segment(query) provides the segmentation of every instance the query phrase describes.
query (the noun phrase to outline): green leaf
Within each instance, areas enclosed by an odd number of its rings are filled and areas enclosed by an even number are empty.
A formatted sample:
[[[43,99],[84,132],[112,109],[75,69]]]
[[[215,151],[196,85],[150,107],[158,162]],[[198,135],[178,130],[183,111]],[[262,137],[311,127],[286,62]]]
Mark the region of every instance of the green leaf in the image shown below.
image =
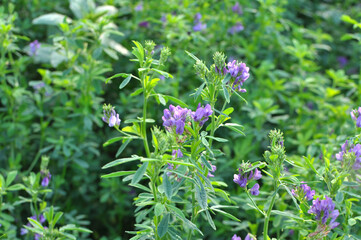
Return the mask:
[[[124,176],[132,174],[133,174],[137,171],[116,171],[118,172],[109,173],[111,174],[102,175],[101,178],[108,178],[117,177]]]
[[[309,157],[304,157],[304,159],[309,167],[318,175],[319,175],[319,174],[315,168],[314,167],[312,162],[311,164],[311,159],[310,161]]]
[[[204,211],[206,212],[207,219],[209,223],[214,230],[216,230],[216,227],[212,218],[208,210]]]
[[[203,233],[197,228],[197,226],[187,219],[185,217],[182,211],[176,207],[171,205],[168,205],[167,203],[167,207],[172,210],[176,217],[183,221],[186,224],[192,229],[198,231],[203,237]]]
[[[8,173],[6,180],[6,186],[9,186],[14,180],[17,174],[17,171],[12,171]]]
[[[224,126],[232,130],[245,136],[245,133],[244,135],[243,131],[240,130],[236,127],[241,125],[231,123],[227,123],[222,126]]]
[[[200,61],[200,59],[199,59],[194,55],[191,53],[187,51],[185,51],[188,55],[196,61]]]
[[[108,140],[103,144],[103,147],[105,147],[115,142],[117,142],[126,138],[128,137],[120,136],[122,137],[115,137]]]
[[[102,167],[102,169],[105,169],[115,166],[129,162],[139,160],[142,158],[138,156],[133,156],[135,157],[128,158],[124,158],[115,160],[109,163]]]
[[[167,95],[163,95],[163,97],[164,97],[168,100],[170,100],[174,102],[184,108],[184,107],[188,108],[188,105],[182,101],[174,97]]]
[[[231,78],[231,76],[228,72],[225,77],[222,81],[222,82],[224,85],[228,83]]]
[[[197,184],[195,184],[196,196],[196,198],[201,208],[205,210],[206,208],[207,210],[207,194],[203,185],[201,181],[197,175],[195,178]]]
[[[66,16],[58,13],[47,13],[49,14],[42,15],[34,19],[33,19],[32,23],[36,25],[59,25],[59,24],[64,22],[64,18],[66,22],[70,23],[72,20]]]
[[[165,210],[165,206],[162,204],[158,202],[155,206],[154,211],[155,216],[161,216]]]
[[[144,162],[141,167],[137,170],[131,182],[132,185],[137,184],[143,177],[143,176],[145,173],[147,169],[149,162]]]
[[[77,227],[77,226],[73,224],[69,224],[67,225],[66,225],[60,228],[59,231],[77,231],[89,233],[92,233],[92,231],[88,229],[81,227]]]
[[[122,153],[125,148],[132,140],[133,139],[129,139],[123,143],[119,148],[116,154],[116,158],[117,157]]]
[[[210,138],[218,142],[228,142],[228,140],[223,138],[215,137],[211,136],[207,136],[205,137]]]
[[[27,218],[30,224],[35,228],[39,229],[44,230],[44,227],[37,221],[31,218]]]
[[[200,158],[201,158],[201,160],[206,167],[210,170],[213,170],[211,165],[206,159],[204,155],[202,154]]]
[[[336,202],[341,203],[343,201],[344,197],[344,196],[343,192],[339,191],[336,195],[336,199],[335,197],[336,201]]]
[[[165,215],[159,224],[157,228],[158,236],[161,238],[165,235],[168,229],[169,220],[170,216],[170,214],[169,213]]]
[[[302,220],[303,222],[303,219],[302,218],[295,215],[288,211],[284,211],[272,210],[271,213],[275,213],[274,214],[283,216],[289,218],[297,219],[298,220]]]
[[[172,78],[174,77],[170,74],[166,72],[162,71],[158,69],[152,68],[151,70],[156,72],[167,78]]]
[[[165,172],[163,175],[163,180],[164,190],[166,195],[169,200],[171,200],[172,196],[172,185],[167,174]]]
[[[59,219],[62,217],[63,213],[64,212],[57,212],[55,216],[52,221],[53,226],[55,226]]]
[[[6,188],[6,190],[11,191],[17,191],[23,189],[25,189],[24,185],[20,184],[15,184],[11,186]]]
[[[356,220],[353,218],[352,218],[348,220],[348,225],[351,226],[352,226],[356,224]]]
[[[222,86],[224,95],[227,103],[230,103],[230,96],[226,86],[224,85]]]
[[[195,94],[195,99],[197,99],[201,93],[206,83],[205,82],[201,84],[201,85],[197,90]]]
[[[224,211],[217,208],[212,208],[211,206],[211,209],[222,214],[223,215],[233,220],[240,222],[242,220],[240,220],[231,214],[228,213]]]
[[[161,94],[158,94],[158,97],[160,102],[164,107],[166,104],[166,102],[164,98]]]
[[[120,89],[124,88],[129,82],[131,80],[132,76],[133,75],[129,74],[128,77],[125,78],[120,85],[119,88]]]
[[[231,91],[236,94],[237,98],[238,97],[247,104],[249,103],[236,91],[232,88],[231,87]]]

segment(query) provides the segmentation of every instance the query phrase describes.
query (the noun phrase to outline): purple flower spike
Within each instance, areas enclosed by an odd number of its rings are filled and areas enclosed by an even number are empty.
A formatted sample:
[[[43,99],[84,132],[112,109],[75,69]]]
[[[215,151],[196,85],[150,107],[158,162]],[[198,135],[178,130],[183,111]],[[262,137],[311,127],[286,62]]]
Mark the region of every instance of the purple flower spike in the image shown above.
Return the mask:
[[[135,11],[139,11],[138,12],[143,10],[143,3],[141,2],[137,4],[134,9]]]
[[[195,122],[199,122],[199,125],[202,126],[209,118],[209,116],[211,116],[213,112],[210,105],[208,103],[205,107],[201,107],[200,102],[199,104],[196,111],[191,114],[192,117]]]
[[[259,189],[260,187],[258,183],[257,183],[250,189],[250,193],[255,196],[259,195]]]
[[[108,107],[108,108],[103,110],[104,116],[103,114],[102,120],[106,123],[108,123],[109,127],[115,127],[113,126],[119,127],[121,121],[119,117],[119,114],[117,114],[113,107]]]
[[[228,34],[229,32],[232,36],[233,35],[240,32],[244,30],[244,25],[243,27],[242,23],[238,22],[239,23],[235,23],[237,24],[233,26],[228,30]]]
[[[242,8],[238,2],[233,6],[232,5],[232,10],[233,12],[239,14],[237,15],[242,15],[243,13]]]
[[[34,56],[38,53],[37,52],[41,45],[38,41],[39,40],[36,40],[34,41],[29,44],[30,50],[29,54],[30,56]]]
[[[216,170],[217,168],[214,164],[213,166],[210,162],[212,168],[213,169],[209,171],[207,176],[208,178],[213,177],[215,176],[211,173],[214,173]]]
[[[231,240],[242,240],[241,237],[240,237],[235,234],[234,234]]]
[[[175,130],[176,134],[180,135],[183,134],[185,125],[187,118],[190,114],[190,110],[186,108],[183,108],[179,106],[175,107],[173,105],[169,105],[169,110],[167,109],[164,110],[164,114],[162,118],[163,122],[163,126],[167,129],[167,131],[171,132]]]
[[[360,107],[356,110],[352,110],[350,113],[352,119],[356,121],[356,126],[360,128],[361,126],[361,107]]]
[[[44,177],[42,180],[41,184],[43,187],[47,187],[49,184],[51,177],[51,175],[49,171]]]
[[[197,13],[194,18],[194,23],[195,25],[193,27],[193,31],[197,32],[200,31],[201,31],[207,28],[207,25],[202,23],[201,19],[202,17],[203,16],[199,13]]]
[[[194,24],[193,31],[196,32],[201,31],[207,28],[207,26],[204,22],[204,24],[201,22],[197,23],[195,26]]]
[[[348,61],[348,60],[345,56],[341,56],[337,58],[339,64],[341,68],[343,68],[347,65]]]
[[[339,211],[336,209],[335,211],[335,205],[332,200],[332,199],[327,196],[326,195],[324,200],[320,200],[318,197],[316,200],[313,200],[313,204],[308,212],[310,214],[314,214],[317,221],[319,221],[319,224],[326,225],[327,225],[332,229],[338,226],[340,224],[337,222],[335,222],[337,217],[339,216]]]
[[[147,21],[143,21],[138,24],[139,27],[148,28],[150,27],[150,23]]]
[[[235,60],[234,60],[230,62],[224,67],[223,72],[221,71],[217,68],[216,70],[218,74],[225,75],[228,73],[231,75],[231,79],[229,82],[233,89],[237,90],[241,92],[246,92],[246,89],[242,89],[242,87],[244,83],[249,77],[250,76],[249,71],[249,67],[247,67],[245,63],[240,63]]]
[[[261,179],[262,176],[261,171],[258,170],[258,168],[256,168],[255,171],[253,178],[254,180],[258,180]]]
[[[183,154],[180,149],[176,150],[173,150],[172,152],[172,156],[176,156],[176,158],[182,158],[183,156]]]
[[[20,231],[20,235],[24,235],[28,233],[28,230],[25,228],[21,228]]]
[[[313,199],[315,194],[315,190],[311,190],[311,188],[306,184],[301,184],[300,186],[295,188],[296,189],[292,189],[292,194],[297,197],[301,199],[306,198],[307,201],[309,201]],[[303,183],[305,182],[300,182]]]
[[[247,177],[241,176],[241,174],[234,174],[234,179],[232,180],[240,186],[240,187],[245,188],[247,184]]]

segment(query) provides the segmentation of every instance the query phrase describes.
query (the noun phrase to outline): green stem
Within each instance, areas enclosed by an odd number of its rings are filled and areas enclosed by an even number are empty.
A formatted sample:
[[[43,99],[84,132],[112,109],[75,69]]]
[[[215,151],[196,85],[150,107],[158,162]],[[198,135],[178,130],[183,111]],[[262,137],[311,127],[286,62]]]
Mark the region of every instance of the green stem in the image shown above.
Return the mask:
[[[266,215],[263,211],[259,209],[257,205],[254,201],[252,197],[250,195],[247,189],[246,188],[246,193],[248,197],[251,201],[253,205],[262,215],[266,217]]]
[[[146,121],[147,105],[147,98],[145,94],[142,96],[144,96],[143,113],[142,131],[142,135],[144,143],[144,147],[146,152],[147,157],[150,157],[150,152],[147,138],[146,127]],[[146,89],[143,90],[146,91]]]
[[[265,217],[264,227],[263,238],[264,240],[268,240],[269,236],[268,238],[268,228],[271,212],[274,205],[278,190],[278,188],[276,186],[276,180],[275,183],[275,189],[274,196],[273,196],[270,204]]]
[[[191,220],[192,224],[195,219],[195,195],[193,191],[192,192],[192,215]],[[187,240],[190,240],[192,235],[193,231],[191,228],[188,233],[188,235]]]

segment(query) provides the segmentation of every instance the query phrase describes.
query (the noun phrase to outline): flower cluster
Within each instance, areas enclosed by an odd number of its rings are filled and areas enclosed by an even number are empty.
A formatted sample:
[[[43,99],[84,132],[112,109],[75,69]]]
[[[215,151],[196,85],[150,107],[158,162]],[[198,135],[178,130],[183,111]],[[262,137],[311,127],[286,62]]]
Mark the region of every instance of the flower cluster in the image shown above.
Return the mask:
[[[31,56],[35,56],[37,52],[41,45],[38,41],[39,40],[36,40],[34,41],[29,44],[30,50],[29,55]]]
[[[164,114],[162,118],[163,122],[163,126],[170,132],[171,132],[175,129],[176,134],[180,134],[179,135],[183,134],[185,125],[187,118],[190,113],[190,110],[186,108],[183,108],[179,106],[174,107],[173,105],[169,105],[169,111],[168,109],[164,109]]]
[[[315,190],[311,190],[311,188],[306,184],[301,184],[300,186],[295,188],[296,189],[292,189],[292,195],[298,197],[299,199],[303,199],[305,198],[309,201],[313,199],[315,194]],[[300,182],[303,183],[305,182]]]
[[[43,177],[41,184],[43,187],[47,187],[49,184],[51,177],[51,175],[49,171],[41,171],[41,174]]]
[[[207,26],[204,22],[204,25],[201,20],[202,16],[200,13],[197,13],[194,18],[194,23],[195,25],[193,27],[193,32],[194,30],[196,32],[201,31],[207,28]]]
[[[209,116],[211,116],[213,112],[210,105],[208,103],[205,107],[201,107],[201,106],[200,102],[199,104],[196,111],[191,114],[192,117],[195,122],[199,122],[199,125],[202,126],[209,118]]]
[[[143,4],[144,3],[140,2],[135,6],[134,10],[138,12],[141,11],[143,11]]]
[[[352,110],[350,113],[352,119],[356,121],[356,126],[360,128],[361,126],[361,107],[360,107],[356,110]]]
[[[38,220],[36,215],[29,217],[32,219],[37,221],[41,223],[44,223],[45,221],[45,217],[41,214],[40,213]],[[29,233],[29,230],[25,228],[21,228],[20,231],[20,235],[25,235]],[[34,240],[39,240],[41,239],[41,235],[37,233],[35,233],[34,238]],[[26,226],[31,227],[31,225],[29,221],[26,225]],[[44,228],[46,228],[45,226]]]
[[[232,35],[233,35],[240,32],[244,30],[244,25],[243,27],[242,23],[239,22],[235,24],[235,25],[228,29],[228,33]]]
[[[248,233],[244,240],[254,240],[257,238],[255,238],[249,234]],[[241,237],[240,237],[235,234],[234,234],[231,240],[242,240]]]
[[[337,222],[335,222],[337,217],[339,216],[339,211],[336,209],[335,211],[335,205],[332,200],[332,199],[327,196],[326,195],[324,200],[320,200],[318,197],[316,200],[313,200],[313,204],[308,212],[310,214],[316,214],[315,218],[318,222],[319,220],[322,225],[327,225],[332,229],[338,226],[340,224]]]
[[[249,67],[247,67],[245,63],[240,63],[235,60],[231,61],[233,62],[228,62],[228,64],[221,69],[220,68],[216,66],[215,68],[216,72],[222,75],[226,75],[228,72],[231,76],[233,81],[230,81],[230,85],[231,84],[233,89],[236,89],[241,92],[246,92],[246,89],[241,88],[244,83],[249,77],[250,76],[249,71]]]
[[[242,15],[243,13],[242,8],[238,2],[233,6],[232,5],[232,10],[233,12],[239,14],[237,15]]]
[[[344,161],[345,159],[346,153],[351,153],[355,155],[355,161],[352,166],[353,170],[357,170],[361,168],[361,144],[351,145],[350,146],[348,142],[347,139],[343,145],[342,143],[341,150],[341,151],[335,155],[336,159],[339,161]]]
[[[118,127],[120,125],[120,121],[119,114],[116,113],[114,109],[110,104],[108,105],[104,104],[103,109],[103,114],[102,120],[110,126],[108,127],[114,127],[114,126]]]
[[[254,170],[248,171],[246,169],[251,167],[251,164],[242,164],[240,168],[239,169],[239,174],[234,174],[234,178],[233,181],[243,188],[247,188],[246,187],[249,181],[254,180],[259,180],[262,176],[261,172],[256,167]],[[257,183],[250,189],[250,193],[253,195],[258,195],[259,193],[259,187],[260,187],[258,183]]]

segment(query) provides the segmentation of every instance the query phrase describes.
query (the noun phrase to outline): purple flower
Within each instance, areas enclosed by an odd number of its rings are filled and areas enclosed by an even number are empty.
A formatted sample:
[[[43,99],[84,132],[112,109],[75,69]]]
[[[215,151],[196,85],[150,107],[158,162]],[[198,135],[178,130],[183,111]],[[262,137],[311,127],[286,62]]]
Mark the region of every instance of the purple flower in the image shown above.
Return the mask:
[[[345,153],[350,152],[354,154],[356,158],[355,157],[355,161],[352,167],[355,170],[357,170],[361,168],[361,144],[351,145],[350,146],[348,142],[347,139],[343,145],[342,143],[341,150],[339,153],[335,154],[336,159],[339,161],[343,161],[344,155]]]
[[[327,196],[326,195],[324,200],[320,200],[318,197],[316,200],[313,200],[313,204],[308,212],[310,214],[314,214],[317,221],[319,221],[319,224],[326,225],[330,225],[328,226],[332,229],[338,226],[340,224],[337,222],[335,222],[337,217],[339,216],[339,211],[336,209],[335,211],[335,205],[332,200],[332,199]]]
[[[247,164],[242,164],[241,168],[239,168],[239,174],[234,174],[234,179],[232,180],[240,186],[240,187],[245,188],[247,185],[248,179],[249,181],[254,180],[258,180],[262,177],[261,173],[257,168],[253,170],[246,172],[245,172],[247,168],[251,167],[251,164],[249,164],[245,163]]]
[[[44,175],[44,179],[43,177],[41,184],[43,187],[47,187],[49,184],[51,177],[51,176],[50,172],[45,173],[42,175]]]
[[[242,8],[238,2],[233,6],[232,5],[232,10],[233,12],[239,14],[237,15],[242,15],[243,13]]]
[[[44,82],[40,82],[38,83],[37,83],[32,86],[35,91],[37,92],[43,88],[45,87],[45,83]]]
[[[193,26],[193,31],[196,32],[201,31],[207,28],[207,26],[204,22],[204,24],[201,22],[197,23],[197,24]]]
[[[148,21],[143,21],[139,23],[138,26],[141,27],[145,28],[149,28],[150,25]]]
[[[21,228],[20,231],[20,235],[24,235],[28,233],[28,230],[25,228]]]
[[[228,34],[229,32],[232,36],[233,35],[240,32],[244,30],[244,25],[243,27],[242,23],[238,22],[239,23],[235,23],[237,24],[233,26],[228,30]]]
[[[189,114],[190,114],[190,110],[186,108],[183,108],[179,106],[175,107],[173,105],[169,105],[169,111],[168,109],[164,109],[164,114],[162,118],[163,122],[163,126],[170,132],[171,132],[175,129],[176,134],[181,135],[184,131],[185,123]]]
[[[234,234],[231,240],[242,240],[241,237],[240,237],[235,234]]]
[[[34,41],[29,44],[30,50],[29,55],[31,56],[35,56],[37,52],[41,45],[38,41],[39,40],[36,40]]]
[[[213,165],[210,163],[212,170],[209,171],[207,175],[207,178],[213,177],[215,176],[211,173],[214,173],[216,171],[217,167],[214,165]]]
[[[197,13],[194,18],[194,23],[195,25],[193,27],[193,31],[197,32],[200,31],[201,31],[207,28],[207,25],[202,23],[201,19],[202,17],[203,16],[199,13]]]
[[[241,88],[244,83],[249,77],[250,76],[249,71],[249,67],[247,67],[245,63],[240,63],[235,60],[231,61],[233,62],[228,62],[228,64],[222,68],[224,69],[222,70],[217,68],[216,66],[216,71],[218,74],[225,75],[228,73],[231,75],[231,79],[229,83],[233,87],[231,88],[236,89],[241,92],[246,92],[246,89]]]
[[[114,107],[108,107],[110,106],[103,108],[103,114],[102,120],[106,123],[108,123],[109,127],[115,127],[113,126],[119,127],[121,121],[118,114],[115,112]]]
[[[339,64],[341,68],[344,68],[348,62],[348,59],[344,56],[339,56],[337,59]]]
[[[356,126],[360,128],[361,126],[361,107],[359,107],[358,110],[352,110],[350,113],[352,119],[356,121]]]
[[[183,156],[183,154],[180,149],[176,150],[173,150],[172,152],[172,156],[176,156],[176,158],[182,158]]]
[[[137,4],[134,9],[136,11],[142,11],[143,9],[143,3],[141,2]]]
[[[209,116],[211,116],[213,112],[210,105],[208,103],[205,107],[201,107],[201,104],[199,103],[196,111],[191,113],[191,115],[194,121],[199,123],[200,126],[204,126],[203,125],[209,118]]]
[[[245,177],[240,174],[234,174],[234,179],[232,180],[240,186],[240,187],[245,188],[247,184],[247,177]]]
[[[162,22],[165,23],[167,22],[167,19],[165,14],[162,14],[161,19]]]
[[[250,190],[250,192],[251,194],[256,196],[259,195],[259,189],[260,187],[258,183],[256,183]]]
[[[231,240],[242,240],[241,237],[240,237],[235,234],[234,234]],[[256,238],[254,238],[249,234],[247,234],[247,237],[246,235],[245,240],[252,240]]]
[[[305,198],[309,201],[312,200],[315,194],[315,190],[311,190],[311,188],[306,184],[301,184],[300,186],[295,188],[296,189],[292,189],[292,193],[295,197],[296,196],[301,199]],[[303,183],[305,182],[300,182]]]

